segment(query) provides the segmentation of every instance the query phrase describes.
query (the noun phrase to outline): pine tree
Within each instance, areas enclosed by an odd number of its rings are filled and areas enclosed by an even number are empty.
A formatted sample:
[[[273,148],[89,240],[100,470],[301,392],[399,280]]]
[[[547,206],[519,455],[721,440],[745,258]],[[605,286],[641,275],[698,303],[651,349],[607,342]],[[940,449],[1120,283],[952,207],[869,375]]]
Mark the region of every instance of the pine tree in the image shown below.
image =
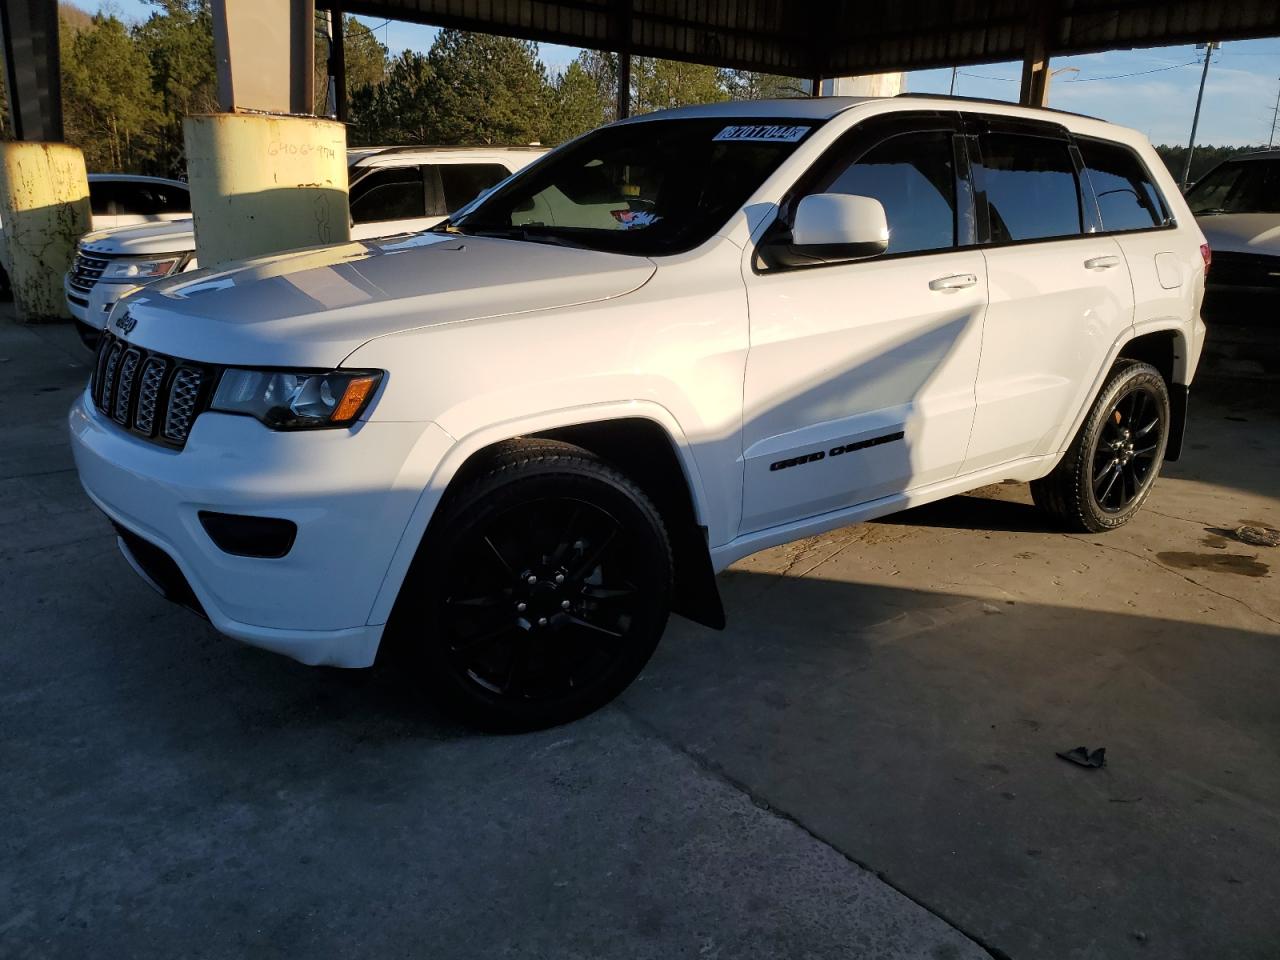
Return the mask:
[[[607,99],[602,97],[599,86],[579,60],[573,60],[556,80],[553,86],[549,128],[547,142],[553,144],[562,143],[603,124],[609,105]]]
[[[89,26],[78,30],[68,27],[61,31],[65,139],[83,149],[89,170],[138,170],[154,153],[163,122],[159,99],[152,85],[150,64],[121,21],[113,16],[97,15]]]
[[[440,31],[426,58],[433,71],[427,82],[428,97],[422,108],[434,142],[442,144],[525,144],[541,140],[548,135],[548,112],[549,86],[544,65],[538,60],[536,44],[510,38],[448,29]]]

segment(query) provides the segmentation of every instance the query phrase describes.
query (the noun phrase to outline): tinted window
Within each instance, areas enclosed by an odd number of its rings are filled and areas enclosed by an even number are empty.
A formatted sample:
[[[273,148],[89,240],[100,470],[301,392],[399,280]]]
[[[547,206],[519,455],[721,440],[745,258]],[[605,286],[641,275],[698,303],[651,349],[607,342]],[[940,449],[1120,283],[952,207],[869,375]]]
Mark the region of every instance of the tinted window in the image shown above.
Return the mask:
[[[950,132],[933,131],[895,136],[873,147],[816,191],[865,196],[879,200],[885,210],[890,236],[887,254],[948,248],[955,244],[955,174]]]
[[[506,178],[510,171],[500,164],[486,163],[441,164],[437,166],[444,195],[445,209],[442,213],[456,211],[474,199],[482,192],[491,188]]]
[[[1228,162],[1218,166],[1198,182],[1187,194],[1187,202],[1196,216],[1220,213],[1280,213],[1280,160],[1246,160]]]
[[[185,190],[167,185],[127,181],[116,184],[116,192],[113,213],[120,215],[156,216],[160,214],[190,212],[189,194]]]
[[[1141,161],[1130,151],[1120,146],[1093,141],[1081,140],[1078,144],[1098,206],[1104,231],[1117,231],[1143,229],[1158,226],[1165,221],[1163,204],[1159,203],[1157,191]]]
[[[167,184],[158,184],[151,187],[157,208],[157,212],[165,214],[188,213],[191,209],[189,191],[183,187]]]
[[[105,215],[114,213],[115,189],[115,184],[108,181],[90,181],[89,188],[91,211],[93,215]]]
[[[172,213],[190,213],[189,191],[182,186],[160,183],[94,180],[89,183],[91,210],[94,215],[138,215],[149,216]]]
[[[1075,235],[1082,232],[1081,208],[1073,162],[1066,141],[1032,136],[996,133],[982,136],[982,185],[987,198],[992,242],[996,243]]]
[[[376,170],[358,181],[350,189],[350,211],[354,223],[365,223],[422,217],[426,215],[424,190],[421,174],[417,165]]]

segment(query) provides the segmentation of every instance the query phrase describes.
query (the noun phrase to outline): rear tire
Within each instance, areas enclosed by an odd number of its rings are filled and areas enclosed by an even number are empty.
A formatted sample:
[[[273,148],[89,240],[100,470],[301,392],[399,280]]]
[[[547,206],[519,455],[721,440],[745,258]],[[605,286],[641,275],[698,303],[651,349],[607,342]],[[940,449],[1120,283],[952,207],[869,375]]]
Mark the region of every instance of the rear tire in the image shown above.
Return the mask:
[[[643,491],[625,476],[582,448],[547,440],[516,440],[501,445],[475,476],[443,502],[402,591],[395,624],[397,640],[429,694],[466,722],[491,730],[531,730],[569,722],[602,707],[630,684],[651,657],[667,623],[672,587],[672,556],[663,521]]]
[[[1150,364],[1124,359],[1116,364],[1062,460],[1049,475],[1030,484],[1034,503],[1069,529],[1081,532],[1101,532],[1122,526],[1134,516],[1146,500],[1162,465],[1171,421],[1168,388],[1161,374]]]

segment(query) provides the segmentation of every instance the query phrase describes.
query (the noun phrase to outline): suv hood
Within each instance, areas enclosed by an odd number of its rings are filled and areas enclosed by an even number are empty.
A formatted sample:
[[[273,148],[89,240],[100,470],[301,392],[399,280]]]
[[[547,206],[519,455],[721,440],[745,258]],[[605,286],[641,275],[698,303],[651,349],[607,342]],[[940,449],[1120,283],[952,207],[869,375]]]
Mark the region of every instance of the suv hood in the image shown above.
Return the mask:
[[[320,247],[176,276],[144,287],[125,300],[132,325],[127,339],[154,350],[197,361],[236,365],[334,367],[369,339],[412,329],[574,305],[621,296],[643,286],[657,268],[649,259],[528,242],[429,232],[384,241]],[[117,313],[110,329],[119,333]]]
[[[195,239],[193,219],[183,219],[112,228],[90,232],[81,238],[78,245],[83,251],[118,256],[134,256],[190,253],[195,250]]]
[[[1197,222],[1213,251],[1260,254],[1280,256],[1280,214],[1256,213],[1214,214],[1198,217]]]

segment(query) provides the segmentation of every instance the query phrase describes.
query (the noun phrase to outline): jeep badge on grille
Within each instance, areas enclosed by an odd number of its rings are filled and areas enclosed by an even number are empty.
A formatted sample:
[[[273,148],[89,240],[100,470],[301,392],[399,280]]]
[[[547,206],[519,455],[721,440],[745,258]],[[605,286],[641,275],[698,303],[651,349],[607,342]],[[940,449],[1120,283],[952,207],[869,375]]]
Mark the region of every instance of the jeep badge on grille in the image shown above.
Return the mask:
[[[130,333],[135,327],[137,322],[136,318],[132,316],[132,314],[126,310],[115,320],[115,326],[120,333],[126,335]]]

